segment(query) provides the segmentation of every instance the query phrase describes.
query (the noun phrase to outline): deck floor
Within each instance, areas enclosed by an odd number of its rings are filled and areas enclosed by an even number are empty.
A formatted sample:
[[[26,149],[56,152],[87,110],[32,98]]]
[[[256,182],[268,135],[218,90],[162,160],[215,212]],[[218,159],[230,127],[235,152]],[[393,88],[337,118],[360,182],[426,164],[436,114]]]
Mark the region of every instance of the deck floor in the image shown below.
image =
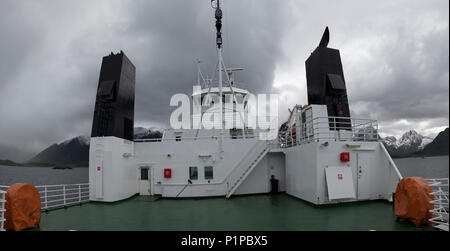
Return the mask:
[[[234,197],[229,200],[222,198],[184,199],[158,199],[148,196],[136,196],[120,202],[110,203],[91,202],[84,204],[42,213],[40,228],[35,229],[43,231],[62,230],[75,230],[79,231],[88,230],[130,230],[134,231],[149,230],[207,231],[212,230],[239,231],[247,231],[312,230],[350,230],[367,231],[371,230],[384,231],[398,230],[402,231],[417,230],[434,230],[426,226],[417,228],[408,222],[397,222],[394,212],[393,204],[386,201],[373,201],[349,203],[334,205],[316,206],[285,194],[277,195],[258,195]]]

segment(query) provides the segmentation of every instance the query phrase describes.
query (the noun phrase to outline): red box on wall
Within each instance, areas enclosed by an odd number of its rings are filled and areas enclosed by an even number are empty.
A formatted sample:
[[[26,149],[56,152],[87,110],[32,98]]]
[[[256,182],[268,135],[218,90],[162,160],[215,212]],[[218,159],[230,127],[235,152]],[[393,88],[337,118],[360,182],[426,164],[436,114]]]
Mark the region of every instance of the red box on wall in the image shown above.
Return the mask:
[[[171,178],[171,169],[164,169],[164,178]]]
[[[350,153],[348,152],[342,152],[340,156],[340,160],[343,162],[349,162],[350,160]]]

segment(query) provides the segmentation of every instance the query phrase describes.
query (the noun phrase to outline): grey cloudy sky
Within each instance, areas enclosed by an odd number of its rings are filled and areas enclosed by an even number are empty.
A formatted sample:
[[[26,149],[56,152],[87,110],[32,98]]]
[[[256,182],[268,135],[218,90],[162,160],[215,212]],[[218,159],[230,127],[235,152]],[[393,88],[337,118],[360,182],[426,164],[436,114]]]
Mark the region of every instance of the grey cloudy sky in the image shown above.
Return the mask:
[[[92,1],[24,0],[2,0],[0,13],[0,145],[11,145],[26,151],[38,151],[50,144],[75,136],[90,134],[99,71],[102,57],[122,49],[137,67],[135,124],[147,127],[167,127],[170,115],[169,98],[176,93],[190,93],[196,78],[196,59],[201,58],[204,71],[210,73],[216,59],[213,12],[208,0],[135,0],[131,1],[101,0]],[[238,76],[253,93],[276,92],[281,95],[280,116],[287,117],[287,108],[297,104],[307,104],[304,62],[317,45],[326,26],[330,27],[331,34],[330,47],[340,48],[353,116],[378,119],[383,135],[399,135],[406,130],[415,129],[424,135],[434,135],[449,125],[449,16],[447,0],[350,1],[250,0],[227,0],[224,4],[224,54],[228,65],[247,69]]]

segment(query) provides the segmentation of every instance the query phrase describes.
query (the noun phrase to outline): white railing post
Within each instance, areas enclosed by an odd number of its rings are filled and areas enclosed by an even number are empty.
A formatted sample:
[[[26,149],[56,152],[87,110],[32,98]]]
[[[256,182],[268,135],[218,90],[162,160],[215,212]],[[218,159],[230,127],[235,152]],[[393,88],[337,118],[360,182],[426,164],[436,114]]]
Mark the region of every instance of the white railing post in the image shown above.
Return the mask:
[[[337,127],[336,117],[334,115],[333,120],[334,133],[335,133],[334,141],[338,141],[337,140],[339,137],[339,131],[338,131],[339,129]]]
[[[427,179],[428,182],[433,191],[429,194],[434,197],[434,200],[429,203],[435,207],[428,211],[434,214],[429,220],[433,225],[435,227],[442,230],[449,231],[449,178],[444,178],[442,179]]]
[[[4,226],[5,219],[4,217],[5,207],[6,199],[5,201],[5,196],[6,192],[1,190],[0,191],[0,231],[5,231]]]
[[[79,183],[78,188],[79,202],[81,202],[81,183],[80,185]]]
[[[44,186],[44,193],[45,205],[45,209],[49,208],[48,207],[48,203],[47,192],[47,186]]]
[[[63,185],[63,206],[67,205],[66,204],[66,188],[65,190],[66,185]]]

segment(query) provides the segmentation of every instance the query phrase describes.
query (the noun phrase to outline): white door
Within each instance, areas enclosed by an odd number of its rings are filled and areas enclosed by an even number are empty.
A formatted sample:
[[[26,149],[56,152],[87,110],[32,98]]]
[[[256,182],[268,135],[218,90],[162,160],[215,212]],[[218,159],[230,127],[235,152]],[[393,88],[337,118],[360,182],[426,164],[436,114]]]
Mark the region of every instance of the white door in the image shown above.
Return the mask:
[[[139,174],[139,183],[140,191],[139,189],[140,195],[151,195],[151,170],[149,167],[145,166],[146,167],[140,167]]]
[[[103,152],[99,150],[98,149],[95,153],[95,195],[97,199],[102,199],[103,197],[103,171],[104,167],[103,162]]]
[[[374,154],[371,152],[358,152],[357,155],[357,199],[360,200],[367,200],[371,198],[371,179],[370,181],[371,173],[371,163],[373,163],[372,159]]]

